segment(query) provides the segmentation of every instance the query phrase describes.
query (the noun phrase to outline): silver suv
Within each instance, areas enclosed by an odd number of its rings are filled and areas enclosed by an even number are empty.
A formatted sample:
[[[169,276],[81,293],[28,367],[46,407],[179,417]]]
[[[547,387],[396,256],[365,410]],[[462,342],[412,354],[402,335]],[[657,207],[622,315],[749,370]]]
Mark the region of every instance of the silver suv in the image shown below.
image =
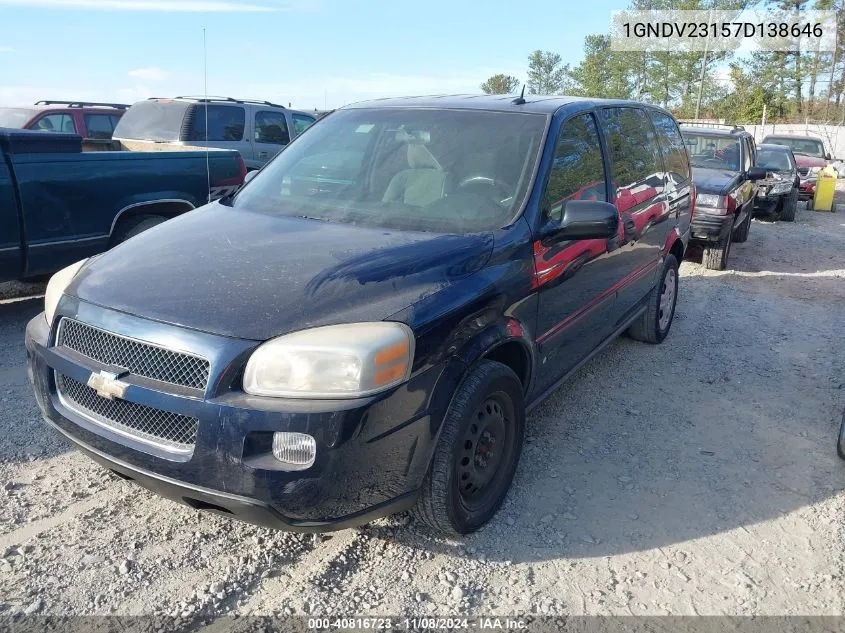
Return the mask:
[[[171,98],[152,98],[133,104],[123,116],[114,131],[113,138],[119,141],[142,141],[239,150],[249,170],[260,168],[288,143],[317,119],[312,114],[287,108],[270,102],[218,97],[182,97]]]

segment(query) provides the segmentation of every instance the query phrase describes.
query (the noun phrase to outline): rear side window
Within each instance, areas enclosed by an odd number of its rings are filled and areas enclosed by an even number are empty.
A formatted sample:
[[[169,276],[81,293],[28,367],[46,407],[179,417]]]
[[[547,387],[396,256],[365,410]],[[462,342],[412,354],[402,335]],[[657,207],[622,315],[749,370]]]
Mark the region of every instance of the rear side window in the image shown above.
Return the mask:
[[[116,125],[114,131],[114,138],[133,140],[168,141],[179,141],[186,113],[192,104],[182,101],[160,100],[148,100],[136,103],[129,108]]]
[[[563,124],[557,141],[553,163],[544,197],[545,219],[561,220],[565,203],[569,200],[606,200],[606,182],[600,141],[595,120],[590,113],[573,117]]]
[[[87,137],[94,139],[111,139],[114,128],[115,118],[109,115],[101,114],[85,114],[85,126],[87,130]]]
[[[300,134],[312,124],[314,123],[316,119],[310,116],[299,114],[293,113],[292,115],[294,131],[294,137]]]
[[[255,116],[255,142],[282,145],[289,143],[290,137],[285,116],[283,112],[269,111],[258,111]]]
[[[192,141],[242,141],[244,136],[245,122],[245,109],[241,106],[215,105],[198,104],[195,110],[187,140]],[[207,137],[206,134],[206,114],[208,119],[207,126]]]
[[[687,181],[690,177],[690,167],[688,154],[679,129],[675,121],[667,114],[657,111],[649,111],[653,122],[663,154],[666,170],[680,181]]]
[[[612,165],[612,183],[615,188],[617,207],[622,211],[639,204],[657,195],[658,191],[657,186],[662,187],[662,173],[664,169],[659,145],[650,121],[642,109],[622,107],[601,109],[602,126],[605,131]]]

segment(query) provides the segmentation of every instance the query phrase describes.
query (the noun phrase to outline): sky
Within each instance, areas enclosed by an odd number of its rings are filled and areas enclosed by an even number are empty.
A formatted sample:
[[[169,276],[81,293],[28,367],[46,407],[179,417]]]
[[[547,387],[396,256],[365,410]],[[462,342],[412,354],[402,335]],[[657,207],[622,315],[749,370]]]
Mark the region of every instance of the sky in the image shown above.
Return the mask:
[[[524,81],[528,55],[535,49],[556,51],[572,65],[581,59],[584,35],[609,31],[610,10],[626,8],[628,0],[592,0],[586,4],[569,0],[429,0],[421,1],[351,0],[0,0],[0,105],[24,105],[42,99],[66,99],[131,103],[150,96],[204,95],[203,28],[207,39],[207,94],[265,100],[304,109],[331,108],[370,98],[419,94],[480,92],[479,84],[494,73],[512,74]]]

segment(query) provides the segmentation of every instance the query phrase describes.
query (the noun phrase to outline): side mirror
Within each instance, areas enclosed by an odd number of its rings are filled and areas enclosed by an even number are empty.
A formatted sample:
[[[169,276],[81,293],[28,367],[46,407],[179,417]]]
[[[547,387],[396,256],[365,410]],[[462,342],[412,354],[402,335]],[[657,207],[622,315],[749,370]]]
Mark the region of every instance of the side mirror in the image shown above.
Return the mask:
[[[561,221],[553,223],[550,227],[544,239],[553,242],[583,239],[607,239],[616,235],[618,230],[619,216],[617,208],[612,204],[604,201],[584,200],[570,200],[565,203]]]
[[[751,180],[757,180],[764,179],[767,174],[767,170],[763,168],[759,167],[751,167],[747,172],[747,177]]]
[[[253,171],[248,171],[245,176],[243,183],[244,185],[251,181],[257,174],[259,170],[251,170]]]

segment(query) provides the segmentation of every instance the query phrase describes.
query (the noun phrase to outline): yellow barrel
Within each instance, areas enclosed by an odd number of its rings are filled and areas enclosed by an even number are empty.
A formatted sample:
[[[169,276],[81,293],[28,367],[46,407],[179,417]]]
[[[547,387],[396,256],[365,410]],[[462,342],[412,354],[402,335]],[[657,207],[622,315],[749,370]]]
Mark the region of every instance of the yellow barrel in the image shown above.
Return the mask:
[[[819,172],[815,190],[813,206],[815,211],[832,211],[833,207],[835,191],[837,179],[837,171],[831,166],[827,166]]]

